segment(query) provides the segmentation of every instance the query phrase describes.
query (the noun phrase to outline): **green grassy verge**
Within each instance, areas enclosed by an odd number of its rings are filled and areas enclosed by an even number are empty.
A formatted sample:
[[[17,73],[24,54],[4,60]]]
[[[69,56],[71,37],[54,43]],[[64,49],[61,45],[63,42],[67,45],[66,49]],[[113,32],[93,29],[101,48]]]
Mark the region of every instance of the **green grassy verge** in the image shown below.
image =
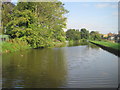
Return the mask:
[[[120,50],[120,43],[114,43],[106,41],[91,41],[91,42],[101,45],[115,49]]]
[[[16,51],[23,50],[31,48],[29,44],[27,42],[19,40],[20,39],[13,39],[5,42],[1,42],[0,45],[0,54],[3,53],[15,52]],[[54,42],[48,47],[45,48],[61,47],[62,47],[66,45],[66,43],[64,42]]]
[[[20,50],[22,50],[30,48],[30,47],[27,43],[27,42],[16,39],[11,40],[6,42],[1,42],[0,45],[0,53],[4,53],[13,52]]]
[[[46,48],[55,48],[53,47],[59,48],[57,47],[62,47],[66,46],[66,42],[52,42],[51,46],[50,46]]]

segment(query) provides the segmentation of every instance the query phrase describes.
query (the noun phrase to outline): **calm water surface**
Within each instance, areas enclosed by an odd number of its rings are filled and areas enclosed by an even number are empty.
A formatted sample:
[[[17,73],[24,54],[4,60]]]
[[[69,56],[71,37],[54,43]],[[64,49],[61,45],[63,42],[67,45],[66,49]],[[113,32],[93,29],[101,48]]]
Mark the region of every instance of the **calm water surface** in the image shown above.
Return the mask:
[[[12,53],[3,55],[2,60],[3,66],[2,64],[3,73],[2,77],[3,87],[10,88],[43,88],[47,87],[52,88],[61,88],[65,87],[70,88],[80,88],[103,87],[114,88],[118,87],[118,57],[106,51],[105,51],[98,47],[91,44],[91,45],[74,46],[68,47],[57,48],[37,49],[33,49],[25,51]]]

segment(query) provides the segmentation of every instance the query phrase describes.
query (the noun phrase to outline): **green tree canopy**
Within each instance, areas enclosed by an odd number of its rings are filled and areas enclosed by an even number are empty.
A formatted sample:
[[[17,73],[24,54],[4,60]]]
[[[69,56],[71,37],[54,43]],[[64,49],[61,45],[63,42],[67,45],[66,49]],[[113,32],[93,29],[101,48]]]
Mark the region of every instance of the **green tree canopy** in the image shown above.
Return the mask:
[[[1,24],[2,22],[3,32],[2,33],[6,32],[5,31],[6,25],[9,24],[7,23],[11,21],[11,16],[10,16],[13,12],[13,8],[16,6],[10,2],[4,2],[3,1],[1,10],[2,12],[2,17]]]
[[[84,28],[83,29],[82,28],[80,32],[81,34],[81,39],[89,39],[89,31]]]
[[[95,31],[91,31],[90,34],[90,39],[93,40],[101,40],[101,34],[100,36],[99,32]]]
[[[80,34],[79,30],[71,29],[70,29],[66,31],[66,36],[67,40],[80,40]]]
[[[18,2],[16,6],[14,8],[12,12],[13,12],[10,16],[11,21],[6,25],[7,29],[6,35],[7,34],[11,36],[11,38],[19,38],[27,41],[32,47],[36,48],[41,47],[45,47],[49,46],[52,42],[57,41],[64,42],[65,40],[65,33],[62,29],[66,27],[66,17],[64,17],[64,13],[65,14],[69,12],[64,8],[64,6],[61,2],[55,1],[57,2]]]

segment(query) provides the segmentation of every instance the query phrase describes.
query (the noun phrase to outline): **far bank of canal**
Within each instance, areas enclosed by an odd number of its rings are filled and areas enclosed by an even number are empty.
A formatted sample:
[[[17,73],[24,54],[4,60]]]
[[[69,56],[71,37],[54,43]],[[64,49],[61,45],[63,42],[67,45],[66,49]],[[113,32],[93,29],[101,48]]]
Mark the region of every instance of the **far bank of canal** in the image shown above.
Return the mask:
[[[113,43],[109,42],[97,41],[89,41],[89,42],[98,46],[107,51],[116,55],[120,57],[120,43]]]

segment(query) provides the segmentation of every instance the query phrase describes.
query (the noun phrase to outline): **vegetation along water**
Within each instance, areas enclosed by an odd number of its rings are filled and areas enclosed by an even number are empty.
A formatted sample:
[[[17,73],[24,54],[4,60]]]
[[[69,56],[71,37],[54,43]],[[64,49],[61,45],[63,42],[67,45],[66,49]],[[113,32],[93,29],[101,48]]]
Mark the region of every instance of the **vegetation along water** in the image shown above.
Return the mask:
[[[3,25],[1,34],[5,35],[3,34],[9,35],[10,40],[6,41],[8,42],[3,42],[3,46],[1,43],[1,45],[3,48],[3,53],[6,52],[11,52],[23,49],[33,48],[37,48],[56,47],[60,47],[65,45],[65,41],[67,40],[71,42],[76,40],[79,41],[90,40],[94,41],[95,40],[100,41],[103,39],[101,34],[97,31],[93,31],[89,32],[90,31],[84,28],[80,30],[73,29],[69,29],[65,33],[63,29],[66,27],[66,21],[67,17],[64,15],[70,12],[64,8],[64,4],[62,2],[58,1],[54,2],[31,2],[18,2],[17,5],[12,4],[14,3],[8,2],[3,2],[2,5],[2,25]],[[111,47],[114,47],[115,43],[114,45],[112,44],[113,46]]]
[[[72,88],[70,87],[77,88],[85,88],[85,87],[89,88],[94,87],[107,88],[109,87],[114,88],[118,87],[119,82],[118,79],[118,56],[107,51],[89,42],[91,42],[115,49],[119,51],[120,41],[120,37],[119,39],[120,32],[116,35],[115,35],[114,39],[109,39],[111,36],[106,37],[102,34],[97,31],[90,31],[85,28],[79,29],[69,29],[65,32],[64,30],[67,24],[67,19],[66,14],[70,12],[64,8],[64,4],[61,2],[56,0],[55,2],[18,2],[16,5],[10,2],[2,2],[2,30],[0,36],[0,57],[2,57],[2,81],[0,78],[0,83],[3,83],[3,88],[43,88],[47,87],[52,88]],[[10,38],[6,38],[5,36],[6,35]]]

